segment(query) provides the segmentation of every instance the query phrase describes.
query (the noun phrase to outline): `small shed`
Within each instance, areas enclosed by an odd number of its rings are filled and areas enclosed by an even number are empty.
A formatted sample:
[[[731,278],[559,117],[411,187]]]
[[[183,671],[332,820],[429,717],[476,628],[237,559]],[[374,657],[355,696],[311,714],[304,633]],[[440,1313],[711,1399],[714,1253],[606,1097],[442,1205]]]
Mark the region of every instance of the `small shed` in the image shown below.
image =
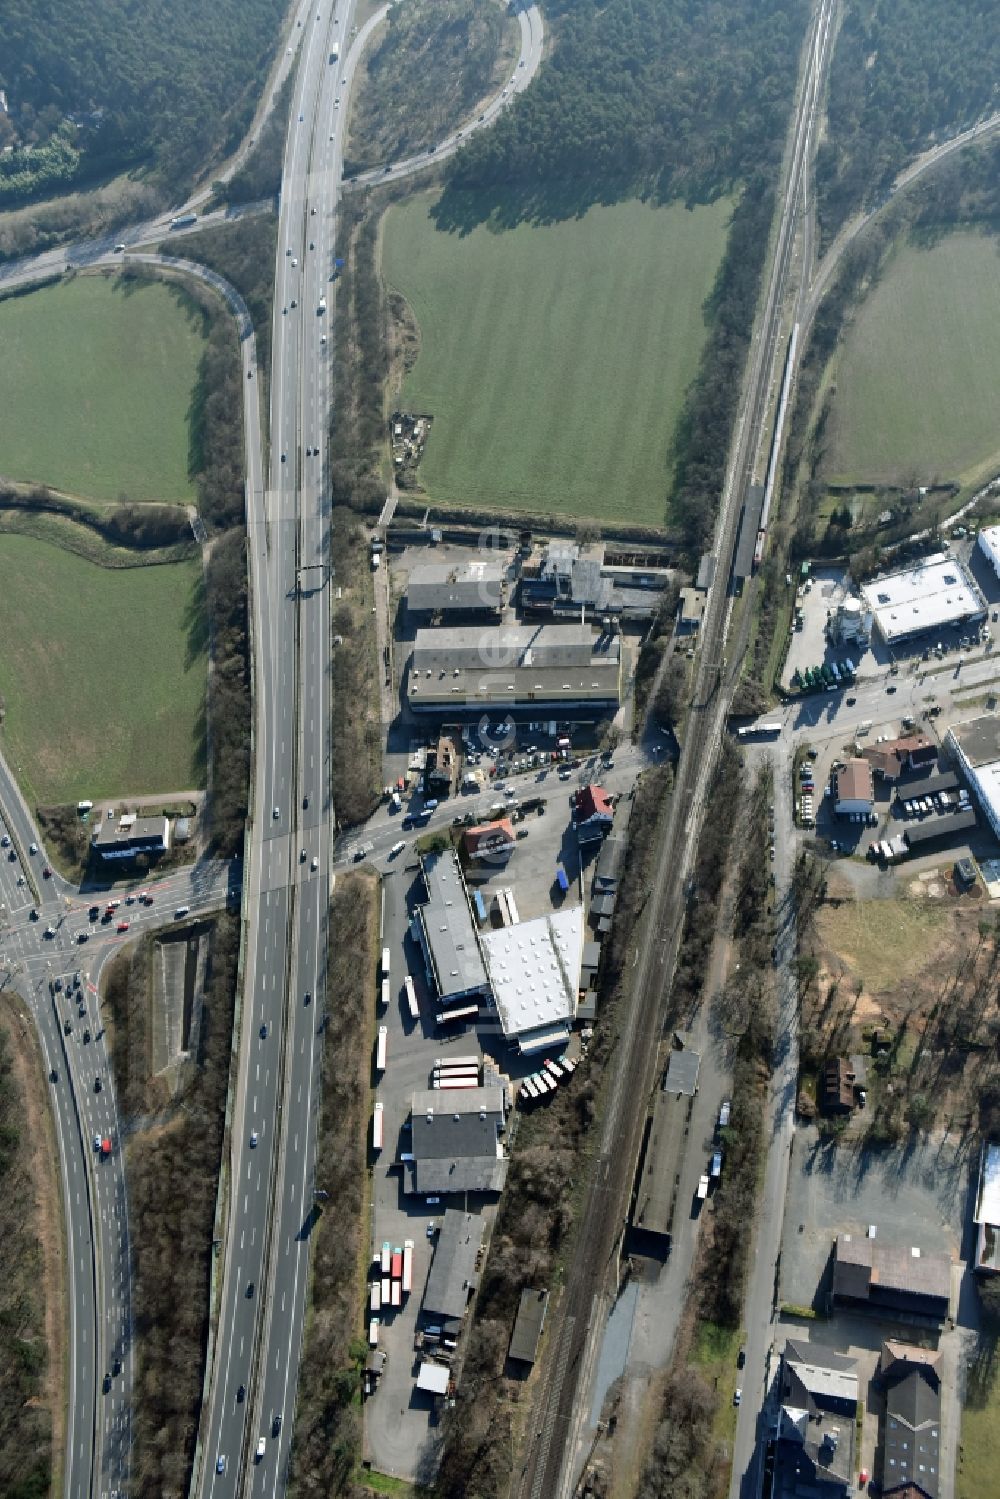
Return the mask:
[[[511,1360],[528,1364],[534,1364],[547,1310],[548,1290],[528,1289],[522,1290],[519,1307],[512,1333],[509,1350],[509,1356]]]
[[[450,1377],[450,1371],[448,1367],[429,1361],[424,1361],[420,1363],[416,1384],[417,1389],[422,1390],[437,1396],[443,1396],[447,1394]]]

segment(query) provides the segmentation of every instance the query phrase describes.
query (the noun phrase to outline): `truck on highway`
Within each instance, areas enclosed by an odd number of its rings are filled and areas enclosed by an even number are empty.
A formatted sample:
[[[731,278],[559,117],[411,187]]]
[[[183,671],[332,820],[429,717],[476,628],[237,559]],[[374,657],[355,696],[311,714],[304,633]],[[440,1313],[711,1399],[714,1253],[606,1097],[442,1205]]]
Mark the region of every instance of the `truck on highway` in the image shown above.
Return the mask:
[[[334,65],[338,61],[340,53],[339,43],[334,42],[329,55],[329,63]]]
[[[198,215],[194,212],[184,214],[172,217],[170,221],[170,228],[171,230],[189,226],[197,222]]]
[[[381,971],[383,978],[388,978],[390,974],[390,949],[387,945],[382,948],[381,961]]]

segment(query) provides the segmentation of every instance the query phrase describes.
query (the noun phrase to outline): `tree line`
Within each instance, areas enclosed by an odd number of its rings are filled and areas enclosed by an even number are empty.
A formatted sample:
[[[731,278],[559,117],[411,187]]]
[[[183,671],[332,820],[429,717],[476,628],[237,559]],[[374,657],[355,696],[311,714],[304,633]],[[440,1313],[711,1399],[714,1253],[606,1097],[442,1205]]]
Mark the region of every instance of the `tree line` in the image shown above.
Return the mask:
[[[895,0],[888,5],[872,0],[854,0],[844,18],[830,67],[827,132],[817,151],[816,172],[819,214],[825,243],[854,211],[877,200],[908,161],[941,138],[965,128],[997,106],[997,78],[1000,73],[1000,9],[977,0]]]
[[[127,5],[121,0],[51,0],[41,8],[30,0],[5,0],[0,85],[7,95],[9,113],[0,115],[0,145],[15,148],[0,158],[0,203],[7,204],[105,178],[138,165],[147,168],[165,194],[174,193],[208,161],[234,147],[253,114],[285,8],[279,0],[172,0],[170,5]]]
[[[545,10],[555,22],[556,46],[530,89],[516,96],[490,130],[477,132],[447,167],[447,180],[455,188],[555,190],[575,182],[605,199],[619,200],[643,189],[664,200],[680,196],[691,202],[711,200],[778,158],[808,9],[803,0],[734,0],[712,6],[690,0],[551,0]]]

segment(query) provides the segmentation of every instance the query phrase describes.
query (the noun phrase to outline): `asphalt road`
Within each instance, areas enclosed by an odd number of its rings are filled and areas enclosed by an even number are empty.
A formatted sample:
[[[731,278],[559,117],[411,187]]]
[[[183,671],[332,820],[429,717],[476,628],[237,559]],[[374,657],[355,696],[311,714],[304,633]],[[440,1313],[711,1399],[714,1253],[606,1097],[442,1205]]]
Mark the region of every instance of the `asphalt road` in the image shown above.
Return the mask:
[[[240,885],[240,866],[204,862],[114,888],[121,905],[110,923],[90,920],[90,907],[107,905],[111,887],[78,889],[56,874],[46,879],[41,839],[6,763],[0,758],[0,836],[11,842],[0,849],[0,985],[21,993],[37,1029],[51,1085],[64,1198],[67,1244],[69,1326],[67,1439],[65,1495],[75,1499],[128,1487],[131,1455],[132,1309],[126,1186],[115,1092],[99,1001],[99,981],[106,962],[139,932],[160,928],[179,905],[188,905],[193,917],[219,908]],[[102,1160],[94,1141],[111,1139],[112,1155]],[[153,905],[135,903],[138,888],[151,892]],[[128,932],[118,932],[118,922],[128,921]]]

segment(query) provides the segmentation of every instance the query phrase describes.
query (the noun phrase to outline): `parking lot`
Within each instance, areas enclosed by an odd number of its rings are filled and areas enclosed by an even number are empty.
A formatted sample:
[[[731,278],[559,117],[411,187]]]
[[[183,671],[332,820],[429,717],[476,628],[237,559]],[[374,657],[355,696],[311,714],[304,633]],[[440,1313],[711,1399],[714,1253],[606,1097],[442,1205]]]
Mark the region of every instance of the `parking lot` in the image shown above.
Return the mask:
[[[787,1305],[819,1306],[826,1289],[831,1246],[838,1233],[866,1234],[870,1225],[876,1225],[879,1239],[890,1245],[948,1252],[957,1258],[960,1252],[974,1156],[962,1142],[940,1133],[897,1149],[877,1151],[862,1146],[824,1144],[815,1126],[797,1126],[791,1155],[781,1251],[779,1301]]]

